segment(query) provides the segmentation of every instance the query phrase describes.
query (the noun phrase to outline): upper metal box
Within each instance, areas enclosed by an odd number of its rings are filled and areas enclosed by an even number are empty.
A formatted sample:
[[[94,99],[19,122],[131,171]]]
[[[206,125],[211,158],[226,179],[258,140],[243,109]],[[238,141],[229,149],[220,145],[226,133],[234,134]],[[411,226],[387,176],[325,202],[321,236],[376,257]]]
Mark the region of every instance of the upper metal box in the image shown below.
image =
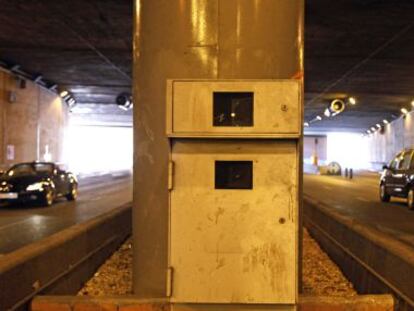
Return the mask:
[[[265,138],[300,138],[302,124],[301,93],[301,86],[299,81],[295,80],[168,80],[167,87],[167,136],[172,137],[227,137],[250,138],[258,137]]]

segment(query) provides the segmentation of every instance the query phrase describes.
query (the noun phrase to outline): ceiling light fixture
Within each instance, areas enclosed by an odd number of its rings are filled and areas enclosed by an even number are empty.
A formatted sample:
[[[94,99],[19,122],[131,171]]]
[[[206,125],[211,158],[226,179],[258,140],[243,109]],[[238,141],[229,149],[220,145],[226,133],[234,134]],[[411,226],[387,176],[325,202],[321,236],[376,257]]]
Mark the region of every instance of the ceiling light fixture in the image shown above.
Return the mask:
[[[309,127],[309,123],[308,122],[304,122],[304,126],[307,127]]]
[[[414,100],[411,101],[411,106],[414,107]]]
[[[56,88],[59,86],[56,84],[52,84],[49,88],[49,90],[53,91],[57,89]]]
[[[356,103],[356,99],[353,97],[349,97],[348,101],[351,105],[355,105]]]
[[[70,93],[66,90],[65,90],[61,92],[60,93],[60,97],[64,98],[65,97]]]
[[[116,103],[120,109],[127,111],[133,108],[133,104],[132,95],[129,93],[123,92],[125,93],[120,93],[116,98]]]
[[[383,121],[384,124],[389,124],[389,120],[388,122],[385,118]]]
[[[316,120],[321,121],[322,119],[322,117],[318,115],[317,117],[316,115]]]
[[[371,127],[371,131],[374,132],[376,131],[376,128],[375,127]]]
[[[74,98],[70,98],[67,102],[68,106],[71,108],[73,108],[76,104],[76,100]]]
[[[401,108],[401,111],[404,115],[408,114],[408,110],[405,108]]]
[[[331,103],[329,109],[332,115],[333,116],[334,116],[344,111],[345,107],[345,102],[340,99],[334,99]]]
[[[326,108],[324,112],[324,115],[329,118],[331,115],[330,109],[328,108]]]
[[[377,128],[380,129],[381,127],[381,125],[380,124],[376,124]]]

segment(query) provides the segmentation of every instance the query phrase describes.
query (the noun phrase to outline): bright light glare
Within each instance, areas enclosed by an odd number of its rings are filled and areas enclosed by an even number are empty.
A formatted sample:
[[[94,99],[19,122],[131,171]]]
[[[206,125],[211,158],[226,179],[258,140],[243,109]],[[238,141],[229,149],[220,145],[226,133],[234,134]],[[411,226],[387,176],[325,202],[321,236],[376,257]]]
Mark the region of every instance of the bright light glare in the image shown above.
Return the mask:
[[[321,119],[322,121],[322,117],[318,115],[316,118],[316,119],[320,121]]]
[[[359,134],[355,133],[329,133],[327,136],[327,155],[328,163],[334,161],[339,163],[343,168],[347,168],[360,169],[369,167],[369,152],[367,138],[363,137]]]
[[[355,105],[356,103],[356,99],[354,97],[350,97],[349,99],[349,103],[352,105]]]
[[[124,170],[128,170],[132,168],[133,149],[133,132],[131,127],[115,127],[93,126],[77,126],[73,125],[68,128],[67,137],[65,143],[65,158],[70,170],[75,173],[86,173],[103,172]]]
[[[411,106],[414,107],[414,100],[411,101]]]
[[[389,121],[385,119],[383,121],[384,124],[389,124]]]
[[[60,95],[62,98],[68,95],[68,91],[65,90],[61,92]]]
[[[404,114],[408,114],[408,110],[405,108],[401,108],[401,112]]]

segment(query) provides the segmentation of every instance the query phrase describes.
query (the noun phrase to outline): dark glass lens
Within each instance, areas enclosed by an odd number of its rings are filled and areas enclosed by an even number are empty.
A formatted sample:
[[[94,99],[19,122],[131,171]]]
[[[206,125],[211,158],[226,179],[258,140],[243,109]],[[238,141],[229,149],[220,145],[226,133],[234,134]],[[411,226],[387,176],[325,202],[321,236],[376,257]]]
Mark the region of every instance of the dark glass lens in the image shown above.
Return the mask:
[[[215,189],[253,189],[253,161],[215,161]]]

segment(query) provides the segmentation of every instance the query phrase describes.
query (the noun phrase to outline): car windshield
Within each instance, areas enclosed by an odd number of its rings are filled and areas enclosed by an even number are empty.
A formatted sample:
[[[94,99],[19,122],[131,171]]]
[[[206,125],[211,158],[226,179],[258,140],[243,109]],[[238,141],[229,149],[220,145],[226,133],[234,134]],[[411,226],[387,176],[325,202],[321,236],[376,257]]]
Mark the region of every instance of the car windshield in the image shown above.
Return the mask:
[[[42,174],[46,173],[51,174],[53,171],[53,166],[52,164],[44,163],[28,163],[26,164],[21,164],[13,166],[11,169],[7,171],[7,176],[20,176],[31,175]]]
[[[35,163],[34,166],[35,171],[38,173],[45,173],[52,174],[54,169],[54,166],[52,164],[46,163]]]

